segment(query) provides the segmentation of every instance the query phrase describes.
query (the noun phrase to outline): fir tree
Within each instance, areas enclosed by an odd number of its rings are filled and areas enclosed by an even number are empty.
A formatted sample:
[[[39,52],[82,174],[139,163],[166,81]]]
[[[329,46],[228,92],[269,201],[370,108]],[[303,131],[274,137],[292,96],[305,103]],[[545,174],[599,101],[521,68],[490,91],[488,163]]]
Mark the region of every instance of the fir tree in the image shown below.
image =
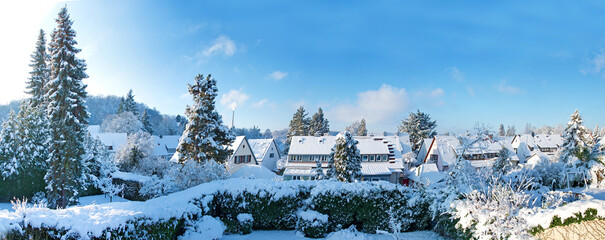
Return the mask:
[[[149,120],[149,116],[148,113],[147,108],[145,108],[143,113],[141,117],[141,121],[143,125],[143,130],[148,133],[152,135],[153,135],[153,129]]]
[[[136,104],[136,100],[135,102],[134,97],[132,89],[130,89],[126,97],[123,102],[123,109],[121,109],[125,112],[131,112],[135,115],[138,115],[138,110]]]
[[[45,101],[44,96],[46,91],[45,86],[49,81],[49,68],[47,64],[49,60],[49,56],[46,50],[46,46],[45,33],[41,28],[37,43],[36,44],[36,48],[30,57],[32,57],[31,64],[28,66],[32,67],[32,71],[30,73],[30,77],[26,87],[27,89],[26,93],[31,95],[30,99],[28,104],[33,107],[37,107],[43,105]]]
[[[74,38],[76,34],[72,27],[72,23],[65,7],[60,10],[56,21],[58,25],[51,34],[50,53],[50,81],[47,85],[48,90],[45,97],[48,101],[47,112],[49,120],[50,138],[48,148],[50,152],[48,162],[49,168],[45,178],[47,185],[47,199],[51,208],[64,208],[68,205],[76,203],[85,183],[85,171],[84,158],[85,150],[83,144],[85,136],[88,115],[85,104],[86,92],[86,85],[82,83],[83,79],[88,77],[85,72],[86,68],[85,61],[77,58],[76,54],[80,52],[76,47],[77,43]]]
[[[567,126],[563,132],[562,137],[564,140],[560,150],[560,161],[566,162],[572,157],[581,157],[580,153],[584,152],[591,147],[591,139],[590,132],[583,124],[582,118],[577,109],[571,116],[571,120],[567,124]],[[584,159],[580,158],[583,160],[588,160]]]
[[[289,124],[289,129],[287,133],[286,146],[283,152],[287,153],[291,144],[291,140],[293,136],[304,136],[308,135],[309,129],[309,119],[307,118],[307,114],[303,106],[300,106],[297,110]]]
[[[262,138],[265,139],[272,139],[273,137],[272,133],[270,129],[266,129],[264,133],[262,134]]]
[[[506,136],[515,136],[516,134],[515,126],[508,126],[508,128],[506,132]]]
[[[125,106],[125,101],[124,97],[120,97],[120,101],[117,112],[115,113],[118,114],[125,112],[124,108]]]
[[[177,147],[177,151],[180,155],[179,161],[182,163],[189,160],[201,163],[212,160],[223,163],[233,151],[225,148],[233,143],[234,137],[226,126],[223,125],[222,118],[215,109],[215,100],[217,93],[216,80],[212,78],[210,74],[205,77],[200,74],[195,77],[195,85],[189,85],[189,93],[193,96],[194,104],[186,108],[186,114],[189,121]]]
[[[326,179],[326,175],[324,174],[322,166],[322,162],[321,162],[320,158],[315,158],[316,166],[313,171],[314,171],[314,175],[316,180],[319,180]]]
[[[511,165],[509,153],[509,150],[503,147],[502,148],[498,153],[498,157],[494,162],[492,166],[492,171],[500,175],[505,175],[510,169]]]
[[[16,152],[20,141],[17,137],[18,127],[18,118],[16,113],[11,110],[9,114],[7,119],[2,122],[2,126],[0,134],[0,168],[2,180],[3,180],[10,176],[18,174],[21,169],[21,163],[16,157]]]
[[[360,123],[359,128],[356,133],[357,133],[357,136],[367,136],[366,120],[362,118],[362,119]]]
[[[412,150],[416,153],[418,152],[425,138],[430,138],[434,137],[438,133],[435,131],[436,125],[437,127],[436,121],[431,121],[430,115],[417,110],[417,113],[410,113],[409,117],[405,120],[403,120],[399,127],[399,132],[407,132],[409,135],[410,141],[412,144]]]
[[[351,182],[361,178],[361,156],[357,147],[358,141],[354,140],[351,134],[347,132],[344,132],[337,135],[335,144],[331,151],[329,162],[330,167],[329,172],[329,176],[335,178],[339,181],[346,182]]]
[[[501,124],[499,128],[499,136],[505,136],[506,134],[503,124]]]
[[[327,133],[329,133],[329,122],[328,120],[324,118],[323,109],[319,108],[317,113],[315,113],[312,117],[309,122],[308,133],[308,135],[315,135],[322,136]]]

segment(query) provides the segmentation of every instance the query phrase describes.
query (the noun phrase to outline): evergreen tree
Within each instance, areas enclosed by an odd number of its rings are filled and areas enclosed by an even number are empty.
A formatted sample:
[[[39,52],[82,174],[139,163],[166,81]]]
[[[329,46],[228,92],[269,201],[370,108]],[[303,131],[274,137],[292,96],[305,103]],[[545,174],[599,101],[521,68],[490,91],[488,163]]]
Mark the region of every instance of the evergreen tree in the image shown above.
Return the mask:
[[[508,126],[508,128],[506,132],[506,136],[515,136],[516,134],[515,126]]]
[[[567,126],[563,132],[562,137],[564,140],[560,150],[560,157],[561,161],[566,162],[572,157],[578,157],[582,160],[587,160],[580,157],[582,152],[585,152],[592,147],[591,144],[591,137],[590,132],[583,124],[582,118],[577,110],[571,115],[571,120],[567,124]]]
[[[125,101],[124,97],[120,97],[120,101],[117,112],[115,113],[118,114],[125,112]]]
[[[599,128],[598,124],[597,124],[594,129],[592,135],[593,138],[595,143],[600,141],[602,137],[601,130]]]
[[[153,129],[149,120],[149,116],[147,110],[147,108],[145,108],[143,113],[141,117],[141,121],[143,125],[143,130],[148,133],[152,135],[153,135]]]
[[[338,181],[347,182],[351,182],[361,178],[361,156],[357,147],[358,141],[354,140],[351,134],[347,132],[344,132],[337,135],[335,144],[331,151],[329,163],[330,167],[329,172],[330,177],[336,178]]]
[[[501,124],[499,128],[499,136],[505,136],[506,134],[503,124]]]
[[[416,154],[422,145],[423,140],[426,138],[430,138],[434,137],[438,133],[435,131],[436,125],[437,127],[436,121],[431,121],[430,115],[417,110],[416,114],[412,112],[406,120],[403,120],[399,127],[399,132],[407,132],[409,135],[410,141],[412,144],[412,149]]]
[[[11,110],[9,114],[7,119],[2,122],[2,126],[0,134],[0,168],[2,180],[4,180],[8,177],[18,174],[21,169],[21,163],[16,157],[16,152],[20,141],[17,137],[18,127],[18,118],[16,113]]]
[[[264,133],[262,134],[262,138],[265,139],[272,139],[273,137],[272,133],[270,129],[266,129]]]
[[[362,118],[361,122],[360,123],[358,131],[356,132],[357,136],[367,136],[366,120]]]
[[[46,91],[45,86],[49,81],[49,68],[47,64],[49,60],[49,56],[46,50],[46,46],[45,33],[41,28],[37,43],[36,44],[36,48],[31,57],[32,57],[31,64],[28,66],[32,67],[32,71],[30,73],[30,77],[26,87],[27,89],[26,93],[30,94],[31,96],[28,104],[33,107],[37,107],[43,105],[45,101],[44,96]]]
[[[297,110],[289,124],[289,129],[287,133],[286,145],[284,151],[286,153],[288,152],[291,142],[292,136],[304,136],[308,135],[309,129],[309,119],[307,118],[307,114],[303,106],[300,106]]]
[[[126,97],[123,102],[123,111],[126,112],[131,112],[135,115],[138,115],[138,111],[134,97],[132,89],[130,89]]]
[[[212,78],[209,73],[205,78],[201,73],[195,77],[195,85],[189,85],[189,93],[193,96],[194,104],[186,108],[186,114],[189,121],[177,147],[177,151],[180,155],[180,163],[190,160],[201,163],[211,160],[223,163],[232,152],[232,150],[227,149],[226,146],[230,146],[234,141],[234,137],[226,126],[223,125],[222,118],[215,109],[215,100],[217,93],[216,80]]]
[[[309,122],[308,133],[308,135],[315,135],[322,136],[327,133],[329,133],[329,122],[328,120],[324,118],[323,109],[319,108],[317,113],[315,113],[312,117]]]
[[[351,133],[356,134],[359,130],[361,126],[361,125],[360,121],[355,121],[350,125],[346,127],[345,126],[345,131]]]
[[[492,170],[493,172],[501,175],[505,175],[510,169],[511,165],[509,153],[509,150],[503,147],[502,148],[498,153],[498,157],[494,162],[492,166]]]
[[[313,171],[314,171],[314,175],[316,180],[321,180],[326,179],[326,175],[324,174],[322,166],[322,162],[321,162],[320,158],[315,158],[316,166]]]
[[[85,104],[86,92],[86,85],[82,83],[83,79],[88,77],[85,72],[86,68],[85,61],[77,58],[76,54],[80,52],[76,47],[77,43],[74,38],[76,34],[72,27],[72,23],[65,7],[60,10],[56,21],[58,25],[51,34],[50,53],[50,81],[47,85],[46,99],[48,100],[47,112],[49,120],[50,138],[48,148],[50,152],[48,162],[49,168],[45,178],[47,185],[47,197],[50,208],[64,208],[68,205],[76,203],[85,183],[85,171],[84,158],[85,150],[83,144],[85,136],[88,115]]]

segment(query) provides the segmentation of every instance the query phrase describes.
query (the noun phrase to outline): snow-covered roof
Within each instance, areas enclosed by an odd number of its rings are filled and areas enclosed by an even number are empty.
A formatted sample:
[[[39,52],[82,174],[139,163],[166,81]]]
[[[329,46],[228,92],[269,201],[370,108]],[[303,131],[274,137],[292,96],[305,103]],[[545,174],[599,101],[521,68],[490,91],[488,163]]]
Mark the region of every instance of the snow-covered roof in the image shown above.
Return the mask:
[[[249,139],[248,142],[256,158],[256,159],[260,160],[263,159],[268,150],[272,144],[274,140],[272,139]]]
[[[101,133],[100,130],[99,125],[92,125],[88,127],[89,132],[93,138],[97,138],[106,146],[110,146],[115,150],[122,146],[126,143],[127,139],[127,134],[125,133]]]
[[[550,160],[549,156],[543,153],[539,152],[535,152],[533,155],[526,159],[526,165],[530,166],[534,166],[538,164],[539,162],[544,161],[550,161]]]
[[[331,148],[336,144],[336,136],[322,136],[318,137],[312,136],[293,136],[288,155],[329,155],[331,152]],[[357,147],[362,155],[371,154],[390,154],[388,143],[385,143],[385,137],[375,137],[355,136],[354,139],[358,141]]]
[[[261,165],[246,164],[231,174],[230,178],[242,178],[263,179],[273,179],[278,178],[276,174],[265,167]]]
[[[432,184],[436,183],[444,179],[446,175],[444,172],[440,172],[436,164],[434,162],[429,164],[421,164],[420,166],[413,168],[409,171],[408,177],[412,180],[416,182]]]
[[[557,148],[563,144],[563,140],[561,136],[555,134],[551,135],[547,134],[539,134],[535,135],[534,140],[535,144],[541,148]]]
[[[283,175],[286,176],[286,175],[293,176],[314,176],[315,174],[313,171],[313,169],[309,169],[293,168],[286,168]]]
[[[435,136],[435,142],[433,147],[437,147],[438,154],[441,161],[444,166],[453,165],[456,159],[456,154],[455,150],[460,145],[458,139],[454,136]]]
[[[113,173],[112,174],[112,178],[124,180],[129,181],[134,181],[138,182],[143,183],[150,180],[151,178],[152,177],[144,176],[142,175],[129,172],[123,172],[117,171]]]
[[[157,156],[163,156],[170,155],[172,156],[176,150],[177,147],[181,136],[179,135],[166,135],[164,136],[152,136],[152,140],[154,149],[154,154]]]
[[[237,136],[234,141],[228,148],[229,149],[234,151],[238,149],[237,148],[241,145],[241,143],[244,141],[245,137],[246,136]]]
[[[534,148],[536,147],[536,145],[534,141],[534,137],[531,136],[533,135],[528,134],[525,134],[521,135],[517,135],[516,138],[517,138],[519,142],[525,143],[525,145],[529,147]]]
[[[382,164],[364,164],[366,165],[362,165],[362,167],[361,171],[363,175],[391,175],[392,172],[391,171],[386,165]]]

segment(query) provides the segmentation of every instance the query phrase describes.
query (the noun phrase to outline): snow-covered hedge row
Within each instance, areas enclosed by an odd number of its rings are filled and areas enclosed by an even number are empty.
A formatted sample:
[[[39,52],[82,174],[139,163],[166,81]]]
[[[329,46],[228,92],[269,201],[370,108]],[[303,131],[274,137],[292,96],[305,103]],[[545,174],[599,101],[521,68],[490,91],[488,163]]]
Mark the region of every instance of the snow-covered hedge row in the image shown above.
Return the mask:
[[[311,210],[327,216],[330,220],[326,230],[333,231],[356,225],[364,231],[373,233],[377,230],[389,230],[389,224],[396,223],[404,230],[427,229],[430,218],[428,212],[428,200],[415,190],[385,182],[344,183],[332,181],[285,181],[229,179],[202,184],[184,191],[142,202],[128,202],[93,205],[57,210],[38,207],[22,207],[13,212],[0,211],[0,238],[8,236],[12,238],[46,237],[50,239],[56,239],[67,236],[77,236],[77,238],[113,239],[152,238],[174,236],[197,227],[188,225],[205,216],[211,216],[221,220],[225,224],[227,232],[246,233],[250,226],[254,229],[295,229],[299,212]]]

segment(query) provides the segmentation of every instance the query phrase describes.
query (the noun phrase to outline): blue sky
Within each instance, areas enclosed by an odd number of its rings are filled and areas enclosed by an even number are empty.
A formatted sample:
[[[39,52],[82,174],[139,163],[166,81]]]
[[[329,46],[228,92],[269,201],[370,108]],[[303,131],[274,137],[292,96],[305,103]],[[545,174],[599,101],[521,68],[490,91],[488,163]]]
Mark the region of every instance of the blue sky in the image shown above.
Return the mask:
[[[237,127],[286,128],[296,108],[302,104],[312,114],[321,106],[335,131],[363,117],[368,120],[370,132],[393,131],[402,119],[418,108],[430,114],[438,123],[440,132],[469,130],[476,122],[484,122],[496,128],[499,124],[514,125],[521,131],[527,121],[535,126],[564,124],[575,109],[579,109],[589,127],[605,124],[602,98],[605,82],[605,4],[597,1],[529,3],[525,1],[490,2],[482,1],[296,1],[91,1],[35,4],[13,3],[3,10],[2,29],[14,30],[16,38],[1,40],[0,65],[7,67],[0,72],[0,103],[23,97],[23,83],[27,77],[29,56],[34,47],[35,37],[39,28],[51,31],[59,8],[66,4],[73,20],[82,57],[88,64],[88,91],[95,95],[123,95],[132,88],[137,100],[168,114],[182,114],[190,99],[186,94],[186,87],[197,73],[212,74],[218,82],[219,94],[217,105],[226,122],[230,122],[232,105],[237,104],[235,123]]]

